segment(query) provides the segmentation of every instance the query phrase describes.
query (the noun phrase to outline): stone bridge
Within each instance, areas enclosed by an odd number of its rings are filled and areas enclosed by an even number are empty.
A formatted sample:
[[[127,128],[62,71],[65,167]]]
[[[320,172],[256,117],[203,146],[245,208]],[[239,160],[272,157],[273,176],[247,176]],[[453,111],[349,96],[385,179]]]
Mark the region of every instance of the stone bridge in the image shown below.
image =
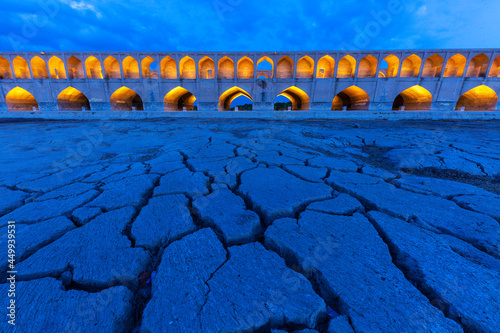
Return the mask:
[[[292,103],[292,110],[308,111],[348,110],[469,111],[499,111],[498,95],[500,91],[500,49],[466,50],[414,50],[386,51],[238,52],[153,53],[149,52],[52,52],[0,53],[0,111],[75,111],[84,110],[141,111],[189,111],[195,109],[201,111],[227,111],[235,98],[245,96],[252,100],[253,110],[272,110],[277,96],[286,96]]]

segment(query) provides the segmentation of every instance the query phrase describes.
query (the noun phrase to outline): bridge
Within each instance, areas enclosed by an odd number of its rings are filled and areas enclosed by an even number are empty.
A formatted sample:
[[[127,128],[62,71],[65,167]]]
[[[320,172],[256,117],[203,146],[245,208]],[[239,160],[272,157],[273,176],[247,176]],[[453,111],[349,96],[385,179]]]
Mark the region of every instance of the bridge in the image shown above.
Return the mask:
[[[291,110],[304,111],[368,110],[373,111],[395,110],[408,111],[500,111],[498,96],[500,92],[500,49],[458,50],[323,51],[305,52],[154,52],[0,52],[0,111],[192,111],[228,111],[235,98],[245,96],[251,100],[253,110],[272,111],[277,96],[286,96],[292,103]]]

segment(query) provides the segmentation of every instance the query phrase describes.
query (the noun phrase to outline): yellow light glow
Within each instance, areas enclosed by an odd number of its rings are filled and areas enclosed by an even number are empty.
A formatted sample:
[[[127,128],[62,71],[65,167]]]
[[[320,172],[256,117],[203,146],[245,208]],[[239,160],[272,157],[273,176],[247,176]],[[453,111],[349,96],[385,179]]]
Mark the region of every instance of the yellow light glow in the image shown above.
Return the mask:
[[[6,95],[5,100],[7,105],[8,111],[33,111],[33,108],[36,108],[38,111],[38,104],[35,98],[31,93],[26,90],[19,87],[15,87]]]
[[[191,92],[186,89],[182,87],[178,86],[166,94],[164,100],[164,111],[182,111],[185,106],[187,111],[193,111],[193,105],[196,100],[196,98]]]

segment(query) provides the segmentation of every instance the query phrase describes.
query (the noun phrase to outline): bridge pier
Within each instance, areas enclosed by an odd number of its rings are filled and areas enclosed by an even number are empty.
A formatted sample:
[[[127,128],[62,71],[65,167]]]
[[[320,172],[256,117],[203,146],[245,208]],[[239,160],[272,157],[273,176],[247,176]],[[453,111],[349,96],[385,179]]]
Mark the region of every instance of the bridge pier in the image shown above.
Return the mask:
[[[110,110],[111,106],[109,102],[96,102],[90,101],[91,110],[94,111],[103,111]]]

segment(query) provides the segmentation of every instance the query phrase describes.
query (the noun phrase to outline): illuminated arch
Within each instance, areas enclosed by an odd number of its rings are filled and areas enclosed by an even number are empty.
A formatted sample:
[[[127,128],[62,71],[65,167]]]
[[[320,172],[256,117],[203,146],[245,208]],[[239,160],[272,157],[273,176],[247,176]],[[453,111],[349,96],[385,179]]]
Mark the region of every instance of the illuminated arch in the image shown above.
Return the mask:
[[[110,100],[111,110],[116,111],[132,111],[135,106],[135,110],[140,111],[144,110],[142,100],[140,96],[134,91],[126,87],[121,87],[114,92],[111,96]]]
[[[19,79],[31,79],[28,63],[25,59],[19,56],[18,56],[13,59],[13,61],[14,73],[16,78]]]
[[[130,56],[127,56],[123,61],[122,63],[124,76],[125,79],[138,79],[140,78],[139,69],[139,65],[136,59]]]
[[[422,77],[440,77],[442,70],[444,62],[444,60],[440,55],[436,54],[434,54],[427,59],[424,64],[422,75]]]
[[[54,79],[67,79],[67,76],[64,64],[62,60],[56,56],[54,56],[49,59],[48,65],[49,63],[49,69],[51,78]]]
[[[37,56],[35,56],[30,61],[33,78],[38,79],[48,79],[49,77],[46,62],[41,58]]]
[[[61,111],[82,111],[84,107],[86,110],[91,110],[89,101],[87,97],[83,93],[76,89],[72,87],[68,87],[61,92],[57,98],[58,108]]]
[[[156,70],[152,69],[151,70],[151,66],[156,60],[149,56],[147,56],[141,61],[141,65],[142,73],[143,78],[152,79],[156,79],[158,78],[158,74]]]
[[[262,78],[269,79],[269,78],[266,73],[260,73],[257,77],[257,79]]]
[[[9,61],[5,58],[0,56],[0,79],[13,79],[13,75],[11,67]]]
[[[314,61],[311,57],[307,56],[304,56],[297,61],[297,70],[296,77],[298,78],[302,78],[309,79],[313,77],[314,73]]]
[[[317,69],[316,78],[333,78],[334,75],[335,61],[331,56],[327,55],[326,55],[319,60]]]
[[[377,65],[378,61],[375,57],[371,55],[368,55],[362,59],[359,63],[358,75],[356,75],[360,78],[368,78],[375,77],[377,69]]]
[[[191,92],[184,88],[179,86],[173,89],[165,95],[164,100],[164,111],[183,111],[185,106],[187,111],[193,111],[194,107],[193,106],[196,98]]]
[[[85,77],[83,69],[83,65],[81,61],[81,60],[74,56],[73,56],[68,59],[67,63],[68,73],[68,77],[71,79],[84,79]]]
[[[420,70],[422,61],[420,57],[414,54],[409,56],[403,61],[400,78],[401,77],[418,77]]]
[[[215,77],[215,63],[210,57],[206,56],[199,60],[199,78],[204,79],[214,79]]]
[[[489,59],[486,55],[482,54],[475,56],[470,62],[467,72],[466,77],[486,77],[486,74],[489,63]]]
[[[302,90],[297,87],[293,86],[288,88],[281,92],[278,96],[283,96],[289,99],[292,103],[292,110],[295,111],[305,111],[309,110],[309,106],[310,102],[309,96]]]
[[[100,61],[95,57],[93,56],[89,56],[85,61],[85,65],[87,73],[87,78],[92,79],[103,79],[102,68]]]
[[[161,75],[163,79],[176,79],[178,78],[177,67],[175,60],[168,56],[167,56],[162,59],[162,60],[160,64],[161,71]]]
[[[461,96],[456,106],[456,111],[461,111],[462,107],[465,107],[464,111],[494,111],[498,102],[498,96],[494,90],[484,85],[482,85],[468,91]]]
[[[254,65],[253,61],[249,58],[245,56],[240,59],[237,64],[237,78],[240,79],[253,79],[254,73]]]
[[[235,86],[227,90],[220,96],[219,101],[218,110],[221,111],[229,111],[232,101],[238,97],[243,95],[253,101],[249,93],[244,90],[240,88]]]
[[[261,74],[263,74],[268,78],[273,78],[274,76],[274,62],[269,57],[265,56],[264,56],[257,61],[256,72],[257,77],[260,77]],[[271,68],[267,68],[266,64],[269,64]]]
[[[196,65],[193,59],[188,56],[187,56],[182,59],[181,60],[179,64],[181,79],[196,79]]]
[[[104,65],[105,75],[106,79],[121,79],[121,72],[120,65],[118,61],[118,60],[111,56],[108,56],[104,61]]]
[[[369,102],[370,100],[368,94],[362,89],[356,86],[352,86],[345,89],[338,94],[334,99],[332,103],[332,110],[343,110],[344,106],[349,111],[368,110]]]
[[[393,106],[393,110],[400,110],[403,105],[406,111],[430,111],[433,99],[432,94],[427,90],[421,86],[417,85],[405,90],[398,95],[395,100]]]
[[[346,55],[338,62],[337,77],[338,78],[350,78],[354,77],[356,65],[356,61],[352,56],[348,55]]]
[[[7,105],[8,111],[33,111],[34,109],[39,110],[38,104],[34,96],[29,92],[19,87],[14,87],[6,96],[5,101]]]
[[[383,60],[382,65],[384,62],[387,64],[387,68],[381,68],[381,69],[378,76],[386,78],[385,77],[389,78],[393,77],[397,77],[399,69],[399,65],[400,61],[398,57],[394,55],[390,55],[386,57]]]
[[[223,79],[234,79],[234,64],[233,60],[226,56],[225,56],[218,61],[218,78]]]
[[[467,62],[466,57],[460,54],[456,54],[449,59],[445,68],[444,78],[445,77],[461,77],[464,75],[466,63]]]
[[[277,72],[276,76],[278,79],[282,79],[293,78],[293,63],[292,59],[287,56],[284,56],[278,61],[277,66]]]
[[[491,77],[500,77],[500,56],[498,56],[493,62],[491,67],[490,72],[488,76]]]

